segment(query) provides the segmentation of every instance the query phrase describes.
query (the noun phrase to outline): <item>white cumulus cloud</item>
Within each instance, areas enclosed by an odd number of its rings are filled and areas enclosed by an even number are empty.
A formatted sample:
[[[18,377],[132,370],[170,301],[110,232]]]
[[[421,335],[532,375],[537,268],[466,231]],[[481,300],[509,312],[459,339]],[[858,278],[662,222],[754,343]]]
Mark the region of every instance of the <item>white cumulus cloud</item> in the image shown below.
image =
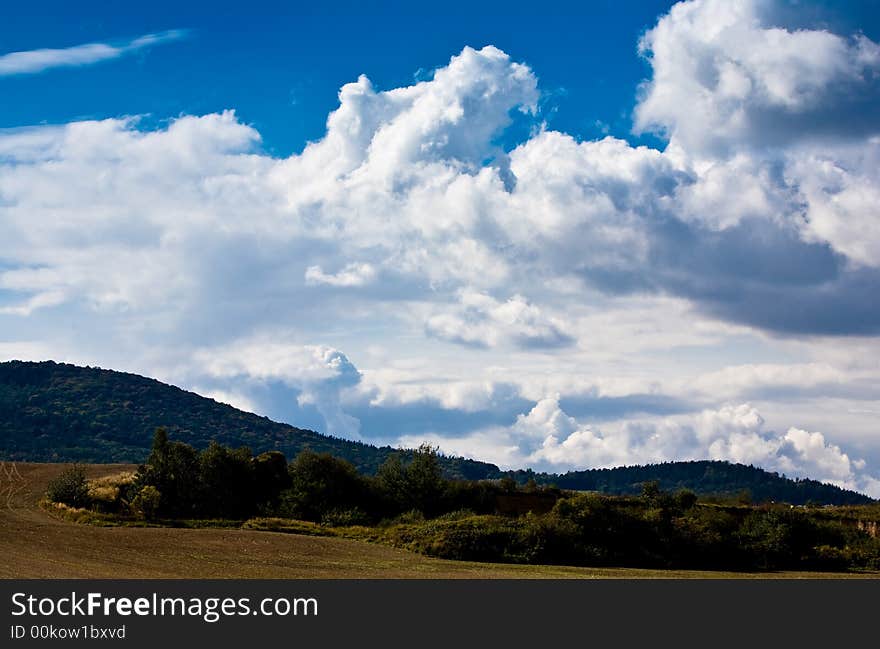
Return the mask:
[[[328,433],[357,438],[359,427],[358,420],[345,412],[340,403],[340,392],[347,387],[356,386],[362,376],[342,351],[327,346],[303,345],[273,340],[271,336],[265,335],[245,340],[235,341],[220,348],[199,349],[194,354],[194,365],[207,377],[225,379],[238,379],[246,382],[282,382],[296,391],[299,405],[314,405],[325,420]],[[217,392],[222,398],[226,393],[222,390]]]
[[[366,285],[374,280],[376,276],[376,270],[372,265],[363,263],[348,264],[336,273],[325,273],[319,265],[310,266],[306,269],[305,278],[307,284],[323,284],[340,287],[354,287]]]
[[[319,409],[328,432],[372,436],[405,437],[384,431],[406,416],[429,434],[446,425],[456,451],[469,456],[467,442],[507,460],[557,468],[695,457],[737,458],[863,486],[869,475],[843,449],[866,448],[880,458],[867,416],[861,419],[862,446],[848,446],[847,426],[813,425],[823,397],[841,398],[846,413],[880,400],[880,371],[875,364],[880,328],[880,233],[876,209],[880,162],[876,44],[862,36],[777,24],[770,3],[694,0],[675,5],[643,39],[651,70],[636,108],[637,128],[661,131],[670,141],[662,150],[611,137],[589,141],[542,126],[537,72],[496,47],[464,48],[425,80],[397,88],[379,89],[365,75],[342,86],[324,135],[286,159],[262,151],[260,133],[231,112],[179,117],[152,129],[133,117],[0,131],[0,349],[32,353],[35,341],[55,355],[176,378],[260,407],[254,386],[281,384],[298,404]],[[812,435],[769,433],[756,404],[776,426],[782,393],[812,399],[811,417],[791,423]],[[363,350],[382,347],[386,356],[376,360]]]
[[[669,135],[684,151],[700,157],[743,147],[760,147],[782,139],[808,137],[824,126],[836,129],[852,128],[852,124],[841,123],[833,110],[845,107],[853,96],[877,91],[876,73],[880,67],[880,46],[862,35],[846,37],[821,29],[788,29],[771,23],[772,4],[758,0],[694,0],[677,4],[641,38],[640,49],[652,66],[653,76],[643,87],[643,97],[636,110],[636,127],[643,129],[660,129]]]
[[[505,341],[524,347],[545,348],[565,346],[574,342],[565,331],[565,326],[559,319],[545,315],[539,308],[529,303],[522,295],[515,295],[503,302],[483,293],[466,289],[460,292],[458,305],[452,310],[433,315],[426,321],[426,330],[429,335],[452,342],[468,345],[494,347]]]

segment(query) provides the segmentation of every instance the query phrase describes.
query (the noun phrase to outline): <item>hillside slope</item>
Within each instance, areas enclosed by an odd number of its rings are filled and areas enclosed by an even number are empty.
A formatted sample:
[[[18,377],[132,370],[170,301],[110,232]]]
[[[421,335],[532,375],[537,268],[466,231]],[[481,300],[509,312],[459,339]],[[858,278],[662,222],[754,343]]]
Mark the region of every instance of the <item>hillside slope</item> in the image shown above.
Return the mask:
[[[316,452],[327,452],[350,461],[362,472],[373,473],[395,448],[375,446],[332,437],[274,421],[152,379],[133,374],[47,361],[39,363],[12,361],[0,364],[0,459],[39,462],[58,461],[139,463],[147,458],[155,429],[160,426],[168,427],[172,438],[202,449],[213,440],[232,447],[248,446],[256,453],[278,449],[291,459],[306,447]],[[450,477],[479,478],[498,473],[497,466],[471,460],[443,457],[445,471]]]
[[[172,438],[204,449],[212,439],[232,447],[247,445],[256,453],[277,449],[291,459],[305,448],[329,453],[352,462],[361,472],[372,474],[396,448],[375,446],[332,437],[270,420],[149,378],[122,372],[57,363],[12,361],[0,363],[0,460],[43,462],[73,461],[99,463],[140,463],[147,457],[156,426],[167,426]],[[522,483],[534,478],[539,484],[554,484],[563,488],[619,494],[638,494],[642,483],[657,479],[663,489],[689,488],[698,493],[731,495],[747,491],[755,501],[773,500],[792,503],[857,504],[873,502],[864,495],[811,480],[793,480],[758,468],[718,461],[674,462],[654,465],[575,471],[560,475],[525,471],[502,472],[493,464],[463,458],[442,457],[446,477],[472,479],[497,479],[508,475]]]

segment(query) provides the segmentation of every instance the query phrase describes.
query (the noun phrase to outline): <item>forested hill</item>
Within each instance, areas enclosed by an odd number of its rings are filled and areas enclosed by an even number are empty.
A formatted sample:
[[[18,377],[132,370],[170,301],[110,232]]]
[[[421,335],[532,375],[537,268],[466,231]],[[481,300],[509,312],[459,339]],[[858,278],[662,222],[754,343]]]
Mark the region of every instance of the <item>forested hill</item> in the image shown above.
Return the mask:
[[[0,459],[45,462],[64,461],[141,463],[147,458],[155,429],[165,425],[173,439],[204,449],[212,439],[231,447],[247,446],[257,453],[269,450],[279,450],[291,459],[306,447],[316,452],[326,452],[349,461],[363,473],[374,473],[385,459],[397,450],[390,447],[379,447],[328,436],[274,421],[152,379],[129,373],[50,362],[0,362]],[[445,457],[441,459],[448,477],[476,479],[499,473],[495,465],[459,458]]]
[[[741,496],[756,502],[784,502],[794,504],[818,503],[823,504],[867,504],[875,501],[859,493],[809,479],[793,479],[752,466],[721,461],[702,460],[576,471],[560,475],[519,471],[510,473],[519,483],[533,479],[539,484],[552,484],[565,489],[593,491],[617,495],[634,495],[639,493],[645,482],[657,481],[663,491],[689,489],[699,494],[712,494],[728,496]]]
[[[373,474],[394,449],[340,439],[269,420],[147,377],[115,371],[56,363],[11,361],[0,364],[0,460],[108,462],[141,463],[147,457],[156,427],[167,426],[172,438],[203,449],[212,439],[231,447],[246,445],[255,453],[276,449],[292,459],[305,447],[317,452],[326,452],[351,462],[363,473]],[[525,471],[501,472],[495,465],[463,458],[440,457],[446,476],[451,478],[496,479],[509,476],[524,484],[528,479],[569,489],[600,491],[615,494],[639,493],[643,482],[657,480],[664,490],[687,488],[701,494],[735,495],[748,490],[754,500],[796,503],[851,504],[871,502],[866,496],[810,480],[793,480],[753,467],[723,462],[676,462],[644,466],[576,471],[561,475]]]

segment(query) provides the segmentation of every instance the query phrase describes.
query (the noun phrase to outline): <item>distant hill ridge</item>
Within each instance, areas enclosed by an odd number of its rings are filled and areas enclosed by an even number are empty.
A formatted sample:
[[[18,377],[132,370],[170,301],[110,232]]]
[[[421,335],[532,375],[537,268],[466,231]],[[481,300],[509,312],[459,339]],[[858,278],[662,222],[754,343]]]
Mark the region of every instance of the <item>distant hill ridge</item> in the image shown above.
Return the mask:
[[[755,502],[784,502],[794,504],[868,504],[876,501],[862,494],[810,479],[793,479],[756,467],[722,461],[698,460],[576,471],[560,474],[536,474],[527,470],[509,472],[519,483],[533,478],[539,484],[553,484],[564,489],[592,491],[618,495],[633,495],[639,493],[644,482],[657,481],[663,491],[689,489],[699,494],[736,495],[747,496]]]
[[[334,437],[270,420],[162,382],[135,374],[48,361],[40,362],[9,361],[0,363],[0,459],[43,462],[74,461],[97,463],[141,463],[147,458],[156,427],[166,426],[172,438],[202,449],[213,440],[232,447],[247,446],[256,453],[278,449],[291,459],[306,448],[319,452],[327,452],[350,461],[362,472],[374,473],[385,459],[397,450]],[[445,457],[443,466],[450,476],[477,479],[500,472],[497,466],[473,460]]]
[[[232,447],[247,445],[256,453],[277,449],[291,459],[306,448],[346,459],[364,473],[374,473],[388,456],[399,449],[380,447],[329,436],[274,421],[152,379],[128,373],[47,361],[41,362],[8,361],[0,364],[0,459],[43,462],[63,461],[140,463],[146,459],[156,426],[166,426],[173,438],[203,449],[212,439]],[[443,467],[448,477],[471,479],[497,479],[509,475],[521,483],[533,478],[540,484],[554,484],[563,488],[622,494],[638,493],[642,483],[657,479],[663,489],[689,488],[699,493],[735,494],[747,489],[754,499],[801,503],[858,504],[873,502],[868,496],[811,480],[794,480],[754,467],[715,461],[679,462],[643,466],[575,471],[560,475],[525,471],[503,472],[493,464],[457,457],[442,457]]]

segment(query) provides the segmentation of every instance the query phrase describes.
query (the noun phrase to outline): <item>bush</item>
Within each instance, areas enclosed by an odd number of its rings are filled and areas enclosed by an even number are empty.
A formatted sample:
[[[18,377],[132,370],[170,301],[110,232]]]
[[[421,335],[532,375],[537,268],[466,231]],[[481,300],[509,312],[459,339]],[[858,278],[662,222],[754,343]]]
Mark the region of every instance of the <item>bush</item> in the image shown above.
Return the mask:
[[[356,507],[351,508],[334,508],[323,514],[321,521],[322,524],[330,527],[342,527],[368,525],[370,521],[369,516],[363,511]]]
[[[127,501],[131,500],[138,490],[130,493],[132,485],[135,479],[135,474],[131,472],[123,472],[87,481],[88,496],[91,509],[104,513],[118,513],[125,510]]]
[[[161,494],[155,487],[148,485],[140,489],[133,501],[131,506],[136,514],[147,520],[151,520],[155,519],[159,511],[161,503]]]
[[[477,513],[469,509],[458,509],[460,510],[451,511],[437,517],[433,520],[440,521],[453,521],[460,520],[477,516]]]
[[[103,513],[112,513],[118,511],[120,488],[108,485],[102,486],[96,486],[93,484],[89,484],[88,493],[89,502],[92,508]]]
[[[89,506],[89,489],[84,468],[78,465],[74,465],[66,469],[49,483],[47,490],[47,496],[51,501],[79,508]]]
[[[515,561],[524,554],[525,549],[519,546],[517,535],[518,527],[517,520],[496,516],[476,516],[451,521],[429,520],[419,524],[397,526],[389,529],[388,536],[393,544],[431,556],[456,560],[481,561]]]
[[[473,513],[486,514],[495,513],[498,507],[498,498],[501,493],[501,488],[498,484],[486,482],[477,482],[456,480],[447,482],[443,493],[441,496],[440,511],[451,512],[462,510],[469,510]]]
[[[389,520],[385,520],[380,523],[384,526],[416,524],[425,522],[425,515],[419,510],[414,509],[402,513],[395,517]]]

